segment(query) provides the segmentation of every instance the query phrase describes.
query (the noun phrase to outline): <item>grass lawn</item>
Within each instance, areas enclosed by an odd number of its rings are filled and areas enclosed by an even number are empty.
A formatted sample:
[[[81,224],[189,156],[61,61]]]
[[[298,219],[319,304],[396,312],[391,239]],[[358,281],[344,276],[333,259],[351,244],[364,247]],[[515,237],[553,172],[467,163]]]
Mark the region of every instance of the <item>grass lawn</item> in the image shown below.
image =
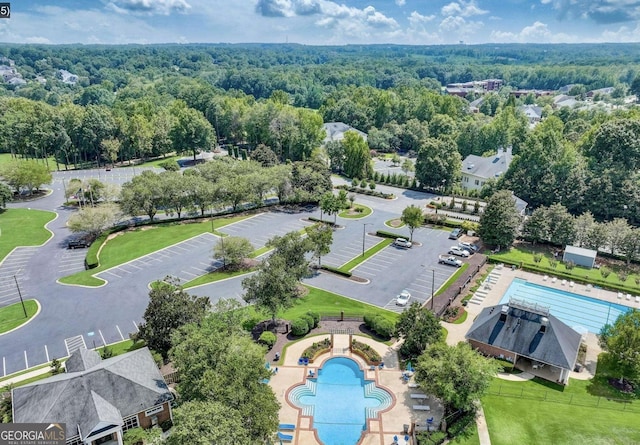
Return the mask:
[[[156,167],[161,168],[160,163],[161,164],[167,161],[177,161],[183,158],[183,156],[168,156],[165,158],[161,158],[137,164],[133,164],[129,165],[125,164],[117,168],[121,168],[142,167]]]
[[[369,304],[355,300],[327,291],[314,287],[306,286],[309,290],[308,294],[301,298],[295,300],[293,307],[278,314],[278,318],[293,320],[310,311],[316,312],[323,316],[339,316],[343,311],[345,317],[356,316],[362,316],[366,314],[379,314],[389,321],[395,324],[399,316],[397,313],[385,310]],[[248,308],[253,310],[253,307]]]
[[[143,226],[131,231],[124,232],[108,241],[104,244],[100,253],[100,267],[80,272],[60,279],[61,283],[74,285],[97,286],[104,284],[104,280],[91,276],[97,273],[154,252],[203,233],[211,232],[211,220],[206,220],[199,222],[160,224],[152,226]],[[214,219],[214,226],[216,230],[227,225],[247,218],[247,215],[224,218]]]
[[[637,401],[632,405],[621,405],[620,403],[592,396],[587,392],[591,382],[572,379],[569,385],[564,388],[549,382],[538,380],[514,382],[495,379],[492,384],[490,393],[482,399],[492,444],[498,445],[519,443],[524,444],[633,444],[640,443],[640,430],[637,426],[640,412]],[[497,393],[513,395],[501,396]]]
[[[459,445],[480,445],[479,437],[478,434],[477,427],[474,422],[474,424],[468,427],[464,434],[460,435],[449,442],[450,444]]]
[[[349,272],[363,262],[386,247],[394,242],[394,240],[390,238],[385,238],[372,247],[365,251],[363,255],[358,255],[357,257],[342,265],[339,269],[346,272]]]
[[[27,318],[25,318],[23,306],[20,302],[0,308],[0,334],[7,332],[25,323],[34,316],[39,306],[35,300],[24,300],[24,307],[27,313]]]
[[[372,213],[372,208],[359,204],[354,204],[352,208],[344,210],[338,214],[339,217],[347,219],[358,219],[366,217]]]
[[[579,281],[586,282],[605,287],[608,285],[627,288],[630,292],[640,293],[640,286],[635,284],[635,279],[640,277],[638,274],[629,273],[627,278],[624,282],[619,279],[618,274],[613,272],[605,279],[602,275],[600,270],[596,269],[588,269],[576,266],[571,269],[567,268],[560,258],[555,268],[551,266],[549,260],[553,258],[546,247],[532,246],[525,246],[511,249],[489,256],[493,261],[519,265],[522,263],[528,266],[536,269],[541,273],[547,273],[551,275],[557,274],[568,279],[573,279]],[[534,260],[534,253],[543,253],[544,256],[538,264]]]
[[[145,342],[143,341],[134,342],[130,339],[124,341],[109,345],[107,347],[111,352],[115,356],[121,355],[128,352],[134,351],[141,348],[145,346]],[[102,353],[105,347],[95,349],[99,354],[103,354]]]
[[[238,276],[247,274],[253,271],[255,269],[242,269],[234,271],[213,271],[195,278],[189,281],[183,285],[184,290],[185,289],[206,284]]]
[[[456,272],[435,292],[435,296],[437,296],[444,292],[451,284],[455,282],[462,273],[469,267],[469,263],[465,263],[459,268],[458,268]]]
[[[0,166],[10,163],[16,160],[21,160],[19,161],[26,160],[20,157],[16,158],[12,157],[10,153],[0,153]],[[57,165],[54,157],[50,155],[47,159],[49,171],[57,171]],[[60,170],[64,170],[66,164],[59,163]],[[43,159],[38,159],[36,162],[46,164]],[[29,159],[30,162],[35,160]]]
[[[55,213],[46,211],[25,209],[12,208],[0,212],[0,261],[4,259],[15,247],[22,246],[38,246],[44,244],[53,234],[43,227],[56,217]]]

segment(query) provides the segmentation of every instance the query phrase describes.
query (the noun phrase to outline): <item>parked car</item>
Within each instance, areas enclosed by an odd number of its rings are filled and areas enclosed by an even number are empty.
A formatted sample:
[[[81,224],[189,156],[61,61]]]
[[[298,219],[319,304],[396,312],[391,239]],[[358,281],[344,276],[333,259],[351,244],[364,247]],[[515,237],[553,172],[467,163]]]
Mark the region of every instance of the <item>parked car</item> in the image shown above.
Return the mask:
[[[463,263],[459,258],[458,260],[455,256],[440,255],[439,258],[439,263],[442,264],[449,265],[457,267],[461,267]]]
[[[459,242],[458,246],[464,249],[469,251],[470,253],[474,253],[478,251],[479,250],[479,246],[475,244],[467,242]]]
[[[448,254],[453,255],[455,255],[463,257],[469,257],[469,253],[468,251],[457,246],[452,246],[449,251]]]
[[[69,249],[86,248],[90,246],[90,242],[87,240],[83,238],[78,238],[80,239],[72,239],[68,241],[67,248]]]
[[[412,243],[404,238],[396,238],[394,242],[394,245],[398,247],[405,248],[410,248],[412,245]]]
[[[456,228],[451,231],[448,238],[451,239],[457,239],[461,237],[463,233],[462,229],[460,228]]]
[[[411,296],[410,292],[405,289],[397,296],[396,301],[396,305],[401,306],[406,306],[410,300]]]

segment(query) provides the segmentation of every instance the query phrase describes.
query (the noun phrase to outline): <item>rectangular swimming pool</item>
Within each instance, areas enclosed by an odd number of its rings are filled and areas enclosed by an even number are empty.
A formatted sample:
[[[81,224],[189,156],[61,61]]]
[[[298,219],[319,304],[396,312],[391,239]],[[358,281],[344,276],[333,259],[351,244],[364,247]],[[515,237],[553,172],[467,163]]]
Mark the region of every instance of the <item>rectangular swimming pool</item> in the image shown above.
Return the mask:
[[[626,306],[595,299],[569,292],[532,283],[520,278],[515,278],[501,299],[500,304],[507,304],[511,297],[550,307],[550,313],[571,327],[579,331],[586,329],[590,332],[598,334],[604,325],[614,323],[620,314],[627,312],[630,308]]]

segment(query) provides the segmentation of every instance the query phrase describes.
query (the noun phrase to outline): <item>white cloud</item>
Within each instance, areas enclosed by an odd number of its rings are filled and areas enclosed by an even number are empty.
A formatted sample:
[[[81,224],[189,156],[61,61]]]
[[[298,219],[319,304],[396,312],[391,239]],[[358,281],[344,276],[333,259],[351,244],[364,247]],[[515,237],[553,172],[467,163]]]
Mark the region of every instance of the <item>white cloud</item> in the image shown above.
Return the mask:
[[[395,0],[396,5],[400,6],[404,6],[406,4],[406,0]]]
[[[501,43],[575,43],[576,41],[575,37],[564,33],[553,33],[546,24],[536,20],[532,25],[524,27],[520,32],[515,32],[492,31],[490,38],[492,42]]]
[[[446,17],[447,16],[455,16],[470,17],[478,15],[483,15],[488,13],[488,11],[480,9],[476,4],[477,3],[473,0],[466,2],[462,1],[458,2],[452,2],[446,5],[441,8],[441,14]]]
[[[416,11],[413,11],[410,15],[408,19],[410,26],[414,28],[416,27],[423,26],[427,23],[431,22],[435,19],[435,15],[422,15]]]
[[[106,3],[107,8],[121,14],[129,14],[127,13],[150,15],[156,14],[163,15],[169,15],[175,12],[187,12],[192,6],[185,0],[112,0]]]
[[[25,40],[26,43],[33,44],[51,44],[52,42],[47,38],[39,36],[33,36],[31,37],[27,37]]]

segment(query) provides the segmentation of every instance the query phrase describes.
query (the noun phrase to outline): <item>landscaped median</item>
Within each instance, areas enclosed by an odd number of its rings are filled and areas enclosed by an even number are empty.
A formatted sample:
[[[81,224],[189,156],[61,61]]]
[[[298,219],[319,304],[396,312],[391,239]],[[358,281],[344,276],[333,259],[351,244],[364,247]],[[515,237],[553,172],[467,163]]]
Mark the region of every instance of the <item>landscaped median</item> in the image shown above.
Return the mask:
[[[327,266],[323,265],[321,268],[328,271],[337,273],[344,276],[351,277],[352,275],[350,271],[380,251],[394,242],[394,240],[389,238],[385,238],[372,247],[366,250],[363,255],[359,255],[348,262],[337,268],[331,266]]]
[[[103,271],[117,266],[186,240],[204,233],[211,233],[212,224],[210,220],[195,222],[185,221],[143,226],[116,235],[111,239],[103,239],[103,243],[91,248],[99,250],[99,266],[92,269],[86,270],[57,280],[63,284],[97,287],[105,284],[104,280],[93,276]],[[247,218],[247,215],[219,218],[213,220],[214,231],[227,225]]]
[[[11,251],[17,247],[26,246],[39,246],[43,244],[51,238],[52,233],[44,227],[45,225],[56,218],[56,214],[53,212],[20,208],[12,208],[4,210],[0,214],[0,261],[2,261]]]
[[[24,300],[24,308],[21,302],[0,308],[0,335],[10,331],[28,322],[38,312],[38,304],[35,299]],[[25,318],[25,310],[27,315]]]

